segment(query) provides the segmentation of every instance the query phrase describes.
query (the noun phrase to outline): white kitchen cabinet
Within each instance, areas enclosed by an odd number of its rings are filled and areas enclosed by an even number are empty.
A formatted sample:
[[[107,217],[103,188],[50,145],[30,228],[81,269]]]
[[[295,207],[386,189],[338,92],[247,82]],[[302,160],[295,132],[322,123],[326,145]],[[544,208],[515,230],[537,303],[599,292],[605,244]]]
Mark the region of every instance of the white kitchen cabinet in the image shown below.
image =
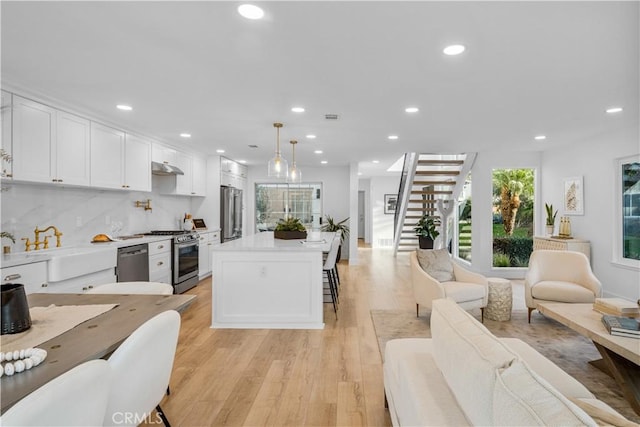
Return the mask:
[[[204,157],[194,156],[192,164],[192,191],[193,195],[198,196],[206,196],[206,183],[207,179],[206,170],[206,160]]]
[[[199,243],[199,279],[201,280],[211,274],[212,270],[212,252],[211,248],[216,245],[220,244],[220,231],[199,231],[200,238]]]
[[[111,268],[57,282],[49,282],[47,288],[49,293],[83,293],[99,285],[110,283],[115,283],[117,279],[114,268]]]
[[[125,155],[124,159],[125,165],[124,184],[126,188],[130,190],[150,192],[152,190],[151,175],[151,166],[152,146],[151,142],[142,139],[133,135],[126,134],[125,141]]]
[[[118,189],[124,188],[124,167],[125,145],[125,133],[121,131],[93,122],[91,124],[91,186]]]
[[[78,116],[58,110],[36,102],[14,95],[12,125],[13,177],[17,180],[75,185],[90,185],[90,122]]]
[[[25,285],[25,291],[27,294],[34,293],[44,293],[48,292],[47,275],[47,262],[45,261],[33,263],[0,269],[0,276],[2,279],[2,284],[11,283],[17,283]]]
[[[181,169],[184,173],[184,175],[176,175],[176,181],[175,194],[182,195],[192,195],[192,182],[193,178],[192,173],[192,157],[186,153],[178,152],[177,151],[175,159],[175,166]]]
[[[166,146],[156,143],[152,143],[152,159],[154,162],[163,163],[174,165],[176,156],[176,150]]]
[[[240,189],[246,190],[248,168],[246,166],[227,158],[223,157],[220,158],[221,164],[220,168],[221,172],[221,185],[225,186],[229,186]]]
[[[13,104],[12,130],[13,134],[12,146],[13,158],[13,177],[17,180],[52,183],[56,179],[54,167],[55,158],[56,126],[56,110],[45,105],[14,95]]]
[[[56,111],[56,136],[55,141],[56,145],[53,154],[55,158],[54,166],[55,182],[73,185],[81,185],[86,186],[90,185],[90,121],[80,117],[61,111]]]
[[[149,281],[154,282],[158,282],[172,284],[171,253],[172,240],[164,240],[148,244],[149,262]]]
[[[12,156],[12,94],[5,91],[1,91],[0,116],[0,125],[1,129],[0,140],[0,148],[2,148],[7,155]],[[0,177],[5,178],[12,178],[12,173],[13,169],[11,161],[2,160],[2,164]]]

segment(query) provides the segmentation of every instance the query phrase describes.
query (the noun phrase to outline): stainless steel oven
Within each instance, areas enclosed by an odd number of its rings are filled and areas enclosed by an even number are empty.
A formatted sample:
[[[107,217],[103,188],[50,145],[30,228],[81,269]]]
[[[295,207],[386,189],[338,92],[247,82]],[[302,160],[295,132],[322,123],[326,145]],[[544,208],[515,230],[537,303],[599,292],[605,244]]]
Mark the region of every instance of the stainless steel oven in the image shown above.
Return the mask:
[[[199,267],[198,261],[199,255],[199,235],[195,232],[179,230],[181,231],[152,231],[146,235],[163,235],[172,236],[172,284],[174,287],[174,294],[180,294],[197,285],[198,281]]]

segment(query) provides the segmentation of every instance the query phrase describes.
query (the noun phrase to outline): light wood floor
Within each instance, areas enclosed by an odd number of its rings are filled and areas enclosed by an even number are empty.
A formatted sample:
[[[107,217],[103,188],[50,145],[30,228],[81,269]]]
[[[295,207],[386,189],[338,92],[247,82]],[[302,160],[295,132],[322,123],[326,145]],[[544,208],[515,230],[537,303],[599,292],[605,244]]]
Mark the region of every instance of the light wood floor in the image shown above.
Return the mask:
[[[390,426],[389,416],[384,407],[382,364],[369,309],[412,309],[414,302],[409,283],[408,256],[402,253],[395,259],[390,250],[359,248],[360,266],[350,266],[343,262],[339,266],[342,283],[337,322],[331,304],[324,304],[325,330],[250,330],[210,329],[211,315],[211,279],[206,279],[188,293],[198,294],[198,300],[183,314],[181,332],[171,382],[171,395],[163,399],[162,406],[173,426],[245,425],[309,426]]]

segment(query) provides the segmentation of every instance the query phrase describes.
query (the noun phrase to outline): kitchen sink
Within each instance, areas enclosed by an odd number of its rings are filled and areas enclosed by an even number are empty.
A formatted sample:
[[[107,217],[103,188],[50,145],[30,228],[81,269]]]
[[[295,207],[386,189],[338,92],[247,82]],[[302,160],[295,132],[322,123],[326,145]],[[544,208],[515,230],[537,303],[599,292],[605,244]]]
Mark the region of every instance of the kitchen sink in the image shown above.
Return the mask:
[[[46,252],[52,257],[48,262],[48,279],[51,283],[101,271],[110,268],[115,268],[117,260],[117,249],[114,247],[105,247],[101,248],[91,247],[80,247],[76,248],[61,248],[51,249]]]

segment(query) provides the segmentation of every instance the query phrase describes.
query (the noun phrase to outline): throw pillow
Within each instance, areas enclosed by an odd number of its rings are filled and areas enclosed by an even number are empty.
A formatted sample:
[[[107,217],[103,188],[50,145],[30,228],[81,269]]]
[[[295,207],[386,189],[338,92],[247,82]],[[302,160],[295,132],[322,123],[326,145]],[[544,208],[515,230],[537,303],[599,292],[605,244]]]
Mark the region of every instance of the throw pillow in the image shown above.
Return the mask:
[[[423,270],[432,277],[440,282],[454,281],[455,277],[453,272],[453,268],[449,254],[446,249],[432,250],[417,249],[417,256],[418,262]]]

